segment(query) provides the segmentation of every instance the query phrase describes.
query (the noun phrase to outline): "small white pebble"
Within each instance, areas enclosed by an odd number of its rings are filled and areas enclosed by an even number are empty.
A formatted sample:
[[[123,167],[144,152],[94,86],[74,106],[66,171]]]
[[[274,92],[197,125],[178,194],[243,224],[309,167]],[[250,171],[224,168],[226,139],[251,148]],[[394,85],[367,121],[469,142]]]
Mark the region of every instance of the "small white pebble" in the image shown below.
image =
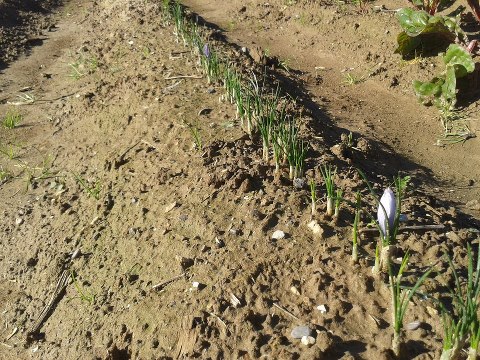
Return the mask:
[[[290,289],[290,291],[294,294],[298,296],[300,295],[300,291],[294,286],[293,285]]]
[[[411,322],[406,325],[406,329],[409,330],[415,330],[419,328],[421,324],[421,322],[419,321],[415,321]]]
[[[307,346],[315,344],[315,338],[311,336],[303,336],[301,339],[302,344],[306,345]]]
[[[284,238],[285,237],[285,233],[284,232],[280,230],[276,230],[272,235],[272,239],[279,240]]]
[[[15,220],[16,225],[20,225],[24,222],[23,218],[16,218],[16,222]]]
[[[327,311],[326,306],[323,304],[317,306],[317,310],[321,312],[321,314],[325,314]]]

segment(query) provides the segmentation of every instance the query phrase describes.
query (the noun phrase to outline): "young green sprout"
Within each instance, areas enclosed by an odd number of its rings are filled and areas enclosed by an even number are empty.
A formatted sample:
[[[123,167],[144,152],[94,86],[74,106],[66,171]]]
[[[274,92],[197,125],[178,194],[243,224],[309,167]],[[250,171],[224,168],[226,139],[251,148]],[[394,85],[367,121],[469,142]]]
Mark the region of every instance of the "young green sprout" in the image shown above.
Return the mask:
[[[452,303],[456,317],[451,316],[443,307],[444,344],[440,360],[455,360],[460,359],[461,351],[468,339],[469,343],[468,359],[471,360],[477,359],[477,355],[480,336],[480,323],[478,315],[478,311],[480,307],[480,250],[477,254],[476,264],[474,264],[473,255],[473,251],[470,244],[467,242],[467,255],[468,259],[467,276],[466,284],[460,281],[460,278],[449,255],[447,258],[455,280],[455,290],[451,291],[453,299]]]
[[[201,151],[203,149],[203,145],[201,136],[199,128],[197,124],[194,125],[185,121],[184,122],[184,123],[188,128],[193,139],[195,148],[197,151]]]
[[[408,289],[404,289],[401,285],[402,276],[404,271],[408,264],[409,256],[408,251],[404,256],[397,275],[394,274],[390,263],[389,266],[389,282],[391,291],[392,305],[392,320],[394,335],[393,333],[392,346],[392,350],[397,358],[402,359],[402,347],[404,340],[403,320],[410,301],[417,290],[423,283],[433,269],[432,267],[420,277],[412,288]]]
[[[283,125],[281,125],[275,129],[272,134],[272,144],[275,163],[275,173],[278,173],[280,170],[280,164],[284,151],[282,144],[281,135],[282,130],[280,127]]]
[[[174,33],[176,37],[176,41],[178,42],[181,35],[183,38],[185,24],[184,13],[182,5],[177,1],[174,1],[173,5],[171,9],[172,14],[175,25],[175,31]]]
[[[13,110],[9,110],[3,120],[3,126],[8,129],[13,129],[19,125],[19,124],[22,120],[22,115],[19,113]]]
[[[359,262],[358,261],[358,224],[360,220],[361,208],[361,196],[360,192],[357,192],[356,194],[355,211],[355,215],[352,232],[352,261],[355,263]]]
[[[320,168],[325,183],[325,187],[327,195],[327,210],[326,212],[327,216],[332,217],[334,213],[335,190],[333,177],[334,177],[336,173],[336,169],[332,169],[331,165],[325,165]]]
[[[316,215],[316,199],[317,201],[316,194],[316,184],[314,180],[312,179],[310,182],[311,203],[311,213],[312,217]]]
[[[343,199],[343,190],[339,189],[336,189],[335,203],[334,214],[334,218],[338,218],[339,214],[340,205]]]

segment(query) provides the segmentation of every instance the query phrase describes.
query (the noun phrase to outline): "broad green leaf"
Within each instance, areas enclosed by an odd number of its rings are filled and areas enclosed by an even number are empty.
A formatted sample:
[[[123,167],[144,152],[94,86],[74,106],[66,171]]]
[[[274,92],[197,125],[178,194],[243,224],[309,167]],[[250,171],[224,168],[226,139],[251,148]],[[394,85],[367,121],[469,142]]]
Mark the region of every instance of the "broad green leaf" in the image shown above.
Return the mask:
[[[436,102],[436,99],[440,97],[442,93],[442,87],[445,81],[443,78],[435,78],[430,82],[422,82],[417,80],[413,81],[413,87],[416,94],[420,101],[424,104],[431,102]]]
[[[445,81],[442,86],[441,92],[441,96],[443,99],[445,104],[450,104],[451,108],[455,105],[456,101],[456,76],[454,67],[448,67],[446,72]]]
[[[422,10],[416,11],[410,8],[402,8],[397,13],[397,17],[402,27],[406,33],[410,36],[414,37],[419,35],[425,28],[428,25],[430,16],[429,14]]]
[[[467,74],[473,72],[475,68],[475,64],[470,54],[466,49],[459,45],[455,44],[451,44],[448,49],[443,59],[445,64],[446,64],[447,68],[451,67],[454,68],[455,72],[454,74],[456,78],[460,78],[465,76]],[[448,70],[447,71],[447,78],[448,76]]]
[[[463,33],[458,24],[459,18],[454,18],[430,15],[426,12],[422,10],[416,10],[409,8],[402,8],[397,13],[397,17],[404,31],[397,36],[398,47],[395,52],[402,54],[402,56],[409,54],[423,43],[433,45],[444,42],[453,42],[457,36],[463,38]]]
[[[397,39],[398,46],[395,52],[404,55],[410,54],[411,53],[421,45],[421,41],[419,37],[410,37],[410,36],[405,33],[407,32],[402,31],[402,32],[398,34]]]

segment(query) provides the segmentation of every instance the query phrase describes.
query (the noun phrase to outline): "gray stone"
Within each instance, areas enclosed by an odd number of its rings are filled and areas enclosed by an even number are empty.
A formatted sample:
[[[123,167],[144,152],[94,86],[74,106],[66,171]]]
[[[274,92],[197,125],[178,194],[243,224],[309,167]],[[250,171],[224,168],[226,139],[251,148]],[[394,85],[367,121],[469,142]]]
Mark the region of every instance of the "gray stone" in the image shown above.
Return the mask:
[[[291,336],[292,337],[296,339],[300,339],[305,336],[306,337],[311,336],[312,332],[312,330],[307,326],[298,326],[292,329]]]

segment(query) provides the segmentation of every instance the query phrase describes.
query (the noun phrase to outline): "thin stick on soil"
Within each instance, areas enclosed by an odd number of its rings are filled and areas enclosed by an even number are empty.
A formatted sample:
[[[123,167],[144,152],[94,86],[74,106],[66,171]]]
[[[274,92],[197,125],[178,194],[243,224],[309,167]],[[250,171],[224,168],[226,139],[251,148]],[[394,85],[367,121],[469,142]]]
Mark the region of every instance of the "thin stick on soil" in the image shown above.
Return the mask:
[[[209,312],[207,312],[209,315],[214,317],[224,326],[227,331],[228,331],[228,329],[227,325],[220,317],[213,313]]]
[[[155,290],[159,291],[163,289],[164,287],[173,282],[184,277],[186,273],[184,271],[183,273],[170,279],[156,285],[152,286],[152,290]]]
[[[297,320],[301,320],[299,318],[294,315],[294,314],[282,307],[276,303],[273,303],[273,307],[274,306],[281,310],[292,317]]]
[[[201,75],[177,75],[179,76],[166,77],[163,79],[167,80],[184,79],[189,78],[196,79],[200,79],[204,77]]]

